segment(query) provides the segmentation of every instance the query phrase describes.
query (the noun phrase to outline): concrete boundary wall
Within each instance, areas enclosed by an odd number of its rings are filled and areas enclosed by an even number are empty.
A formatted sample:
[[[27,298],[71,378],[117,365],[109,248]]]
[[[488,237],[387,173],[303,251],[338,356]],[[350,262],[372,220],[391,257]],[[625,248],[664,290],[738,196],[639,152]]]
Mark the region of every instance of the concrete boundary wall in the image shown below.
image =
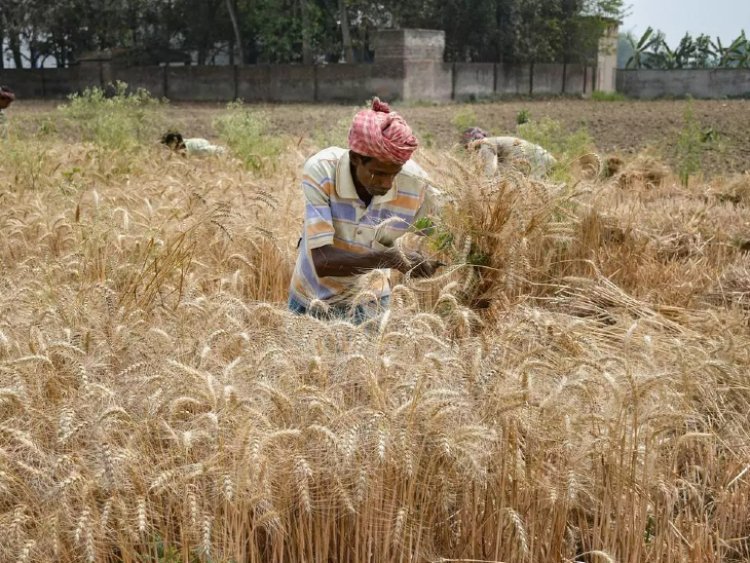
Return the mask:
[[[295,64],[228,66],[179,66],[123,67],[111,53],[103,52],[86,58],[76,67],[61,69],[0,71],[0,82],[9,84],[20,98],[42,98],[59,99],[93,86],[103,87],[115,81],[125,82],[133,89],[143,88],[156,97],[179,101],[208,101],[223,102],[240,99],[250,102],[359,102],[375,95],[388,100],[438,101],[467,100],[507,95],[526,95],[589,94],[595,85],[593,69],[581,66],[552,64],[512,65],[489,63],[444,63],[445,31],[422,29],[387,29],[374,32],[375,62],[366,64],[301,65]]]
[[[678,70],[630,70],[618,69],[616,76],[617,91],[630,97],[648,99],[663,97],[679,97],[688,95],[698,98],[750,97],[750,69],[700,69]]]
[[[516,66],[487,63],[445,63],[426,60],[400,62],[396,60],[371,64],[334,64],[319,66],[308,66],[295,64],[277,65],[155,67],[118,67],[104,63],[60,69],[0,71],[0,82],[7,84],[16,92],[18,98],[61,99],[90,87],[101,87],[118,80],[127,83],[133,91],[141,87],[157,98],[165,97],[174,101],[212,101],[219,102],[242,99],[248,102],[359,102],[374,95],[390,100],[460,101],[507,95],[554,94],[587,94],[591,91],[593,69],[573,65],[539,64],[534,66],[533,81],[529,65]]]

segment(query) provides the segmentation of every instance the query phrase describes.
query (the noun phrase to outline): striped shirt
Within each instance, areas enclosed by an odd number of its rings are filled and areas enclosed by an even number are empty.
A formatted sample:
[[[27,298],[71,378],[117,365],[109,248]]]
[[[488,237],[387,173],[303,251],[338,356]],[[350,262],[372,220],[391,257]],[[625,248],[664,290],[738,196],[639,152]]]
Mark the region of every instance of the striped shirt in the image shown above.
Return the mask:
[[[384,275],[318,277],[310,254],[313,249],[329,245],[351,252],[362,254],[391,247],[396,239],[403,235],[418,218],[431,215],[437,211],[437,191],[429,185],[426,172],[413,161],[408,161],[396,177],[392,189],[384,195],[374,197],[367,207],[357,193],[350,169],[349,150],[331,146],[310,158],[304,165],[302,184],[305,208],[304,225],[299,252],[290,288],[290,295],[308,306],[312,299],[324,300],[332,304],[348,300],[363,291],[372,292],[377,298],[390,294],[388,279],[389,270],[380,270]]]

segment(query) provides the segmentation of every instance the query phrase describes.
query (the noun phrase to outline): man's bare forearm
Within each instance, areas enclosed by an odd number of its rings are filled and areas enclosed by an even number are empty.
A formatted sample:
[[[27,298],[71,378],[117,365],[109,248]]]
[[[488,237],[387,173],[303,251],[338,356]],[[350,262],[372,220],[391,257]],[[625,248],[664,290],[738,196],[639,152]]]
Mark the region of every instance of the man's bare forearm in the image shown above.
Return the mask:
[[[329,245],[311,250],[312,260],[318,277],[337,276],[348,276],[362,274],[374,269],[387,268],[400,268],[401,264],[398,254],[393,251],[372,251],[362,254],[347,251]]]

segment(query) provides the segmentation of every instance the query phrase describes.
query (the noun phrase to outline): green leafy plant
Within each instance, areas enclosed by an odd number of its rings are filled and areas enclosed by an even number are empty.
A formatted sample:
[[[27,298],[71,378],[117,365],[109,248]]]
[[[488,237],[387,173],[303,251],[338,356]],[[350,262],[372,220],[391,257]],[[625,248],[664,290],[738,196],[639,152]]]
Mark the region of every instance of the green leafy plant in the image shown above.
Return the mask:
[[[655,32],[653,28],[649,26],[640,38],[637,40],[630,33],[627,37],[633,53],[626,63],[626,68],[631,69],[650,68],[649,59],[653,54],[652,50],[657,48],[663,41],[663,35],[659,32]]]
[[[478,119],[473,109],[469,107],[459,110],[452,119],[452,123],[460,133],[469,128],[477,125]]]
[[[516,122],[518,125],[522,125],[530,121],[530,111],[526,108],[522,108],[518,113],[516,117]]]
[[[266,169],[273,169],[274,157],[279,155],[283,147],[281,139],[265,134],[268,126],[267,118],[263,112],[249,109],[241,100],[228,104],[225,113],[216,119],[214,124],[221,138],[231,149],[234,155],[241,159],[248,168],[258,171]]]
[[[114,90],[113,95],[107,95],[103,89],[98,87],[88,88],[81,93],[71,95],[68,99],[68,103],[58,107],[68,126],[72,127],[83,141],[88,141],[105,148],[131,152],[143,143],[152,142],[159,134],[162,127],[163,112],[158,112],[161,102],[153,98],[146,90],[140,89],[134,92],[129,92],[127,83],[119,81],[112,85]]]
[[[694,115],[692,103],[689,103],[684,113],[684,124],[677,141],[676,150],[677,169],[681,184],[688,188],[690,177],[700,170],[701,162],[701,154],[704,141],[704,135],[697,120]]]
[[[323,148],[331,146],[346,147],[348,131],[351,124],[351,117],[340,118],[335,124],[330,124],[321,128],[316,130],[312,136],[312,140],[318,148]]]
[[[574,131],[567,131],[559,121],[546,117],[539,121],[532,121],[518,126],[519,136],[528,141],[539,145],[551,153],[561,162],[573,159],[592,151],[594,144],[591,136],[585,127],[581,127]]]

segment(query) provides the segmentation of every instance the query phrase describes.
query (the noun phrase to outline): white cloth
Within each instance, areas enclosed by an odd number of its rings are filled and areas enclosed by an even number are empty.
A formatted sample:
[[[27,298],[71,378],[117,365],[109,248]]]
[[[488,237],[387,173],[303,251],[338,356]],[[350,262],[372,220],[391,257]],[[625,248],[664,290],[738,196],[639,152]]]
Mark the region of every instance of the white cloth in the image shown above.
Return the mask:
[[[208,140],[201,138],[190,138],[184,140],[187,152],[190,155],[211,155],[222,154],[226,152],[225,146],[223,147],[211,144]]]
[[[537,178],[544,176],[556,165],[557,161],[550,153],[540,146],[516,137],[506,136],[488,137],[473,142],[471,146],[477,150],[484,166],[485,173],[489,176],[494,176],[501,169],[505,167],[513,167],[528,173],[529,176]]]

